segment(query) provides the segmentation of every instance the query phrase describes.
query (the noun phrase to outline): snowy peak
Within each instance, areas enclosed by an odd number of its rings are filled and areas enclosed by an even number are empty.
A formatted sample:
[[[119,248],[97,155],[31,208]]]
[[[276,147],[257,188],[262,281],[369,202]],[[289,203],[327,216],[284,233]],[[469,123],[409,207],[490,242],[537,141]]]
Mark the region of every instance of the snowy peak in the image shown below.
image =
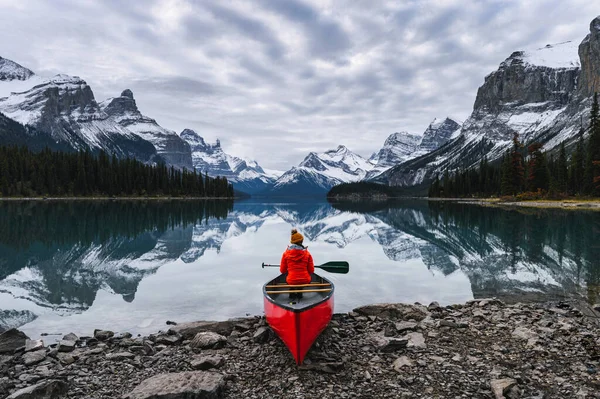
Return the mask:
[[[34,75],[32,71],[22,66],[11,60],[0,57],[0,81],[10,81],[17,80],[24,81],[28,79]]]
[[[132,91],[126,88],[119,97],[111,98],[106,100],[100,104],[101,108],[109,115],[118,117],[122,117],[128,115],[137,118],[141,117],[141,114],[138,109]]]
[[[543,47],[530,50],[518,51],[513,52],[510,57],[501,64],[501,68],[511,66],[515,63],[527,64],[533,66],[537,66],[553,68],[580,68],[578,52],[578,44],[574,40],[555,44],[548,44]]]
[[[403,162],[410,158],[417,148],[418,145],[421,140],[421,136],[414,135],[407,132],[392,133],[385,141],[383,146],[377,153],[373,154],[369,160],[370,162],[378,167],[390,167]]]
[[[203,173],[205,172],[210,176],[223,176],[234,183],[234,188],[238,190],[253,194],[264,189],[269,184],[276,180],[271,174],[264,171],[256,161],[246,160],[224,153],[219,139],[214,144],[207,143],[198,133],[191,129],[184,129],[179,136],[191,146],[193,167],[198,171]]]
[[[461,126],[455,121],[447,117],[443,120],[434,119],[425,131],[418,150],[422,153],[427,153],[435,150],[447,143],[460,128]]]

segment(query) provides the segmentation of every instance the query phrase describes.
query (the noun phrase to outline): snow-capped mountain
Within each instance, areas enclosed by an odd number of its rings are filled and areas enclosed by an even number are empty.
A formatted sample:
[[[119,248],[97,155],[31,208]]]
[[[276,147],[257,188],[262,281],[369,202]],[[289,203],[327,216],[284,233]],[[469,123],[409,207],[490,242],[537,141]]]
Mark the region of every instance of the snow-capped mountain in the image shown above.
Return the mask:
[[[417,148],[418,156],[423,155],[436,150],[445,144],[453,138],[453,135],[457,134],[461,126],[459,123],[447,117],[443,120],[434,119],[425,131]]]
[[[446,171],[476,166],[485,155],[491,161],[498,160],[509,147],[514,133],[518,133],[521,141],[527,144],[535,141],[543,144],[545,150],[554,150],[565,140],[568,148],[572,144],[582,124],[585,129],[589,124],[589,112],[593,93],[600,90],[600,16],[590,23],[590,32],[580,44],[571,41],[530,50],[514,52],[493,72],[487,76],[478,91],[472,114],[464,123],[461,129],[448,144],[430,153],[405,162],[373,179],[388,185],[404,187],[419,186],[424,192],[432,179]]]
[[[98,151],[102,150],[120,157],[132,157],[144,162],[157,162],[162,160],[179,168],[183,167],[192,168],[191,153],[188,145],[175,133],[161,127],[153,120],[142,115],[137,108],[131,91],[127,90],[119,97],[108,100],[99,105],[96,101],[90,86],[80,77],[61,74],[46,78],[40,76],[12,61],[0,57],[0,113],[9,118],[25,126],[25,135],[21,136],[13,129],[11,135],[14,142],[22,143],[32,148],[39,146],[31,136],[47,136],[52,148]],[[0,144],[8,144],[3,139],[8,133],[2,131]]]
[[[210,177],[223,176],[233,183],[235,189],[246,193],[253,194],[263,190],[280,176],[266,171],[255,161],[246,160],[226,154],[223,150],[218,139],[215,144],[208,144],[201,136],[191,129],[185,129],[179,136],[191,146],[193,166],[197,171],[202,173],[206,172]]]
[[[123,91],[119,97],[110,98],[100,103],[100,109],[108,115],[121,126],[153,144],[156,149],[158,154],[169,164],[179,168],[185,168],[189,170],[193,168],[191,150],[189,144],[183,140],[174,132],[161,127],[155,120],[141,114],[136,104],[132,91],[128,89]]]
[[[334,150],[330,150],[323,153],[312,152],[297,166],[289,170],[276,180],[273,185],[260,194],[276,196],[309,195],[321,195],[325,193],[332,187],[337,184],[348,182],[358,181],[366,177],[368,172],[372,170],[375,166],[367,160],[351,151],[341,144]]]
[[[34,74],[32,71],[10,60],[0,57],[0,81],[24,81],[32,77]]]
[[[371,163],[379,167],[388,168],[411,158],[421,141],[422,137],[405,132],[393,133],[386,139],[382,148],[378,152],[373,154],[369,159]]]

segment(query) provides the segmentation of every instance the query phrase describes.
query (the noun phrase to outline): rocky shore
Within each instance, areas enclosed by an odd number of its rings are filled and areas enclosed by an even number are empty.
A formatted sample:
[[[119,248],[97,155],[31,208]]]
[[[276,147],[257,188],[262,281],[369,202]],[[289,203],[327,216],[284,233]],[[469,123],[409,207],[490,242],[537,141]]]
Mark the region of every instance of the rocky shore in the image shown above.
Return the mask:
[[[13,399],[86,398],[123,398],[132,399],[171,398],[509,398],[600,398],[600,312],[576,301],[536,304],[507,304],[495,299],[483,299],[453,306],[390,304],[364,306],[346,314],[337,314],[309,352],[304,365],[297,367],[288,351],[267,325],[263,317],[242,318],[220,322],[170,323],[164,331],[144,338],[98,330],[91,337],[64,336],[60,342],[47,346],[41,341],[29,340],[22,332],[12,329],[0,335],[0,396]]]

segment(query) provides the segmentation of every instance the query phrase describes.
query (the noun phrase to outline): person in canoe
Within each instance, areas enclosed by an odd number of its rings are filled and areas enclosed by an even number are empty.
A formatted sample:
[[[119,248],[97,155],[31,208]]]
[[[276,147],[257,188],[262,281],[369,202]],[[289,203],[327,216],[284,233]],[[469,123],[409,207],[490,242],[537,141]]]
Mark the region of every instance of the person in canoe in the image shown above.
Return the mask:
[[[314,264],[312,256],[308,250],[303,244],[304,236],[295,229],[292,228],[290,244],[283,254],[280,264],[280,272],[283,274],[287,273],[286,282],[290,285],[310,284],[311,280],[311,274],[314,273]],[[297,299],[302,298],[302,293],[290,294],[290,299]]]

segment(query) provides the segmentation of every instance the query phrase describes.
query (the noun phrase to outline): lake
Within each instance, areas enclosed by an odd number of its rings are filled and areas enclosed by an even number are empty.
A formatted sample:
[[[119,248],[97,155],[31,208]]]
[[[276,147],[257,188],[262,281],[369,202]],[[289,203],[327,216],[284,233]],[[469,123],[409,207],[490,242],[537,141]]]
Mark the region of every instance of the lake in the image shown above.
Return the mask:
[[[167,329],[166,321],[222,320],[233,317],[263,314],[262,285],[279,273],[275,268],[261,268],[262,262],[277,264],[289,240],[290,229],[295,226],[303,235],[316,264],[345,259],[351,264],[349,274],[323,273],[336,284],[335,312],[345,312],[361,305],[384,302],[459,304],[475,298],[495,296],[509,302],[557,299],[580,295],[593,304],[597,301],[600,272],[600,213],[585,211],[537,210],[508,210],[445,202],[412,200],[390,203],[338,204],[310,201],[153,201],[0,201],[0,330],[16,326],[35,339],[43,333],[91,335],[95,328],[143,334]]]

